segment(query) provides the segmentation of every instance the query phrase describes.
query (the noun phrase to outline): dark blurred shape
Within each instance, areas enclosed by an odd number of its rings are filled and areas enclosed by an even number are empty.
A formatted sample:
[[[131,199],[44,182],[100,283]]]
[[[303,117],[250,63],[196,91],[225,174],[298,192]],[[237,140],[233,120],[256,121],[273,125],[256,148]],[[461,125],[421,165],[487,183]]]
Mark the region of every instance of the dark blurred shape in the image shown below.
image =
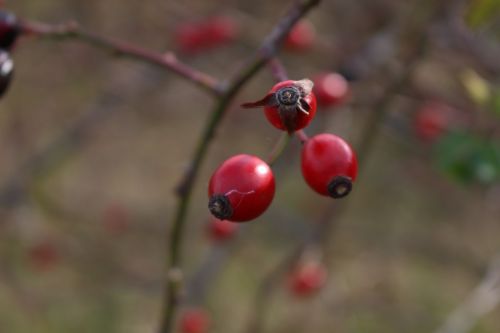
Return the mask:
[[[11,13],[6,11],[0,10],[0,48],[3,49],[9,50],[13,47],[18,36],[20,32],[19,27],[17,23],[17,19],[15,15]]]

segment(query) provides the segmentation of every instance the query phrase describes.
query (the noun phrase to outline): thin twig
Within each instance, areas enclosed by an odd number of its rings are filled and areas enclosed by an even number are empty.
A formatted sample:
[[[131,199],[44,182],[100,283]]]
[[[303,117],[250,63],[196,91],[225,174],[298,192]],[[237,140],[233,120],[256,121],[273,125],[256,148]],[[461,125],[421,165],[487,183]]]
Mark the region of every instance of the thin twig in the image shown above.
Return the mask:
[[[451,313],[446,319],[444,323],[435,333],[465,333],[471,331],[479,320],[485,315],[497,307],[500,303],[500,257],[498,256],[491,261],[487,272],[485,276],[467,298],[455,309]]]
[[[196,84],[205,90],[215,95],[222,95],[222,87],[216,79],[208,75],[193,68],[177,59],[174,53],[170,52],[163,53],[153,52],[137,46],[102,36],[98,34],[86,31],[80,27],[77,23],[73,22],[57,25],[51,25],[38,22],[22,21],[21,26],[24,33],[47,38],[63,40],[74,39],[111,52],[115,54],[128,57],[166,69]]]
[[[284,258],[283,262],[266,275],[257,290],[252,308],[252,312],[246,332],[251,333],[258,333],[262,331],[265,319],[265,315],[268,311],[273,294],[274,286],[281,281],[283,275],[296,261],[305,250],[314,244],[318,244],[322,245],[324,251],[329,239],[332,234],[332,229],[336,228],[339,224],[342,216],[347,209],[347,204],[340,202],[334,202],[326,208],[324,212],[303,242]],[[370,151],[372,150],[380,129],[380,124],[387,114],[397,91],[406,84],[412,75],[416,65],[421,58],[426,48],[427,42],[427,36],[424,34],[419,37],[416,48],[406,61],[405,69],[400,74],[395,77],[385,90],[383,95],[374,106],[374,109],[367,120],[358,145],[357,152],[360,167],[359,174],[364,168]],[[308,139],[304,132],[296,132],[297,136],[304,142]]]
[[[182,281],[182,274],[178,274],[182,263],[181,248],[186,217],[194,184],[201,167],[217,129],[231,103],[241,89],[276,53],[286,36],[295,24],[311,9],[318,4],[321,0],[303,0],[295,3],[294,5],[280,21],[253,56],[249,58],[240,71],[227,83],[224,93],[219,99],[199,140],[190,166],[187,170],[178,188],[179,199],[170,234],[168,239],[169,251],[169,271],[165,297],[164,314],[160,328],[161,333],[172,333],[175,313],[180,300]]]

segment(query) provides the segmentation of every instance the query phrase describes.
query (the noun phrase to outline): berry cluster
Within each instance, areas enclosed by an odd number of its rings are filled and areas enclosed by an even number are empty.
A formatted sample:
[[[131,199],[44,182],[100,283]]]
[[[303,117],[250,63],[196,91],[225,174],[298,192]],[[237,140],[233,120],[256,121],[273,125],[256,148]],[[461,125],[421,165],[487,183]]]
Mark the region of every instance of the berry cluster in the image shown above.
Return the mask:
[[[16,16],[11,13],[4,11],[0,11],[0,97],[3,96],[8,89],[13,75],[14,65],[9,53],[12,49],[20,32],[20,30]]]
[[[255,219],[267,210],[273,200],[275,191],[275,182],[272,170],[266,162],[255,156],[241,154],[232,157],[221,164],[211,177],[208,190],[209,200],[209,209],[216,218],[236,222],[242,222]],[[357,175],[357,163],[356,156],[350,145],[341,138],[332,134],[324,134],[317,135],[305,141],[302,150],[302,173],[306,182],[313,190],[322,195],[340,199],[348,194]],[[288,80],[280,82],[273,86],[267,95],[259,101],[241,104],[245,108],[263,107],[265,115],[271,125],[280,130],[286,131],[291,134],[306,127],[313,119],[316,113],[317,105],[316,95],[313,91],[314,83],[308,79],[303,79],[298,81]],[[338,74],[319,76],[320,88],[314,89],[320,93],[322,105],[338,104],[345,99],[348,90],[347,84],[339,79]]]

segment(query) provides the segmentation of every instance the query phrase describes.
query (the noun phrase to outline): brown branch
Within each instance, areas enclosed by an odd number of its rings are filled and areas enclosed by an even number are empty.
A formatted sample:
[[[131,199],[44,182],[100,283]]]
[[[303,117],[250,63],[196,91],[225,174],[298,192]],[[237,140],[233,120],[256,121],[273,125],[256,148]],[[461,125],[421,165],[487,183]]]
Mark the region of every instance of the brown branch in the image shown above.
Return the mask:
[[[71,22],[58,25],[51,25],[39,22],[25,21],[21,21],[21,28],[24,34],[60,40],[65,40],[72,39],[80,41],[101,49],[106,50],[117,55],[125,56],[133,59],[155,65],[175,73],[181,77],[196,84],[205,90],[215,95],[222,94],[221,86],[217,80],[209,75],[199,71],[180,61],[173,52],[159,53],[155,52],[124,42],[105,37],[98,34],[89,32],[83,29],[75,22]]]
[[[255,54],[249,58],[240,71],[231,79],[227,83],[223,93],[219,98],[217,103],[199,140],[190,166],[187,170],[178,188],[179,199],[170,234],[168,239],[169,249],[169,271],[177,273],[180,269],[182,263],[181,248],[186,217],[194,184],[217,129],[231,103],[242,88],[276,53],[286,36],[295,24],[311,9],[318,4],[321,0],[303,0],[295,3],[294,5],[280,21]],[[176,310],[181,298],[182,278],[177,274],[168,274],[168,278],[165,299],[164,314],[160,329],[160,333],[169,333],[173,331],[173,326]]]

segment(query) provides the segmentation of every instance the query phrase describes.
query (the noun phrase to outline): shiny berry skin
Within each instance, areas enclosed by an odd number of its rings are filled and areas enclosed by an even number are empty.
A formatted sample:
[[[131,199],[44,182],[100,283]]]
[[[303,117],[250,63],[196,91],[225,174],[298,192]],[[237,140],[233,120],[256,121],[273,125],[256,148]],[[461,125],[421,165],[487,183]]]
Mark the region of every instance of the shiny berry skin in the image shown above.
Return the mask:
[[[183,312],[180,319],[180,331],[183,333],[203,333],[207,332],[210,325],[210,318],[207,312],[202,309],[192,308],[194,309],[189,309]]]
[[[17,38],[20,33],[20,29],[18,25],[17,19],[15,15],[11,13],[6,11],[0,10],[0,49],[9,50],[13,47]]]
[[[4,95],[8,89],[10,85],[12,79],[14,68],[14,64],[8,52],[0,50],[0,97]]]
[[[208,234],[211,239],[216,242],[220,242],[225,241],[231,239],[238,229],[238,224],[230,221],[217,219],[218,218],[211,218],[209,224],[208,222],[207,228]]]
[[[314,83],[306,78],[298,81],[288,80],[280,82],[272,87],[268,94],[262,99],[258,101],[242,104],[242,107],[249,108],[264,107],[264,112],[266,117],[271,124],[278,129],[287,131],[290,133],[305,127],[310,123],[316,114],[317,106],[316,97],[312,91]]]
[[[424,141],[428,142],[432,142],[436,140],[444,134],[451,127],[451,123],[456,113],[454,109],[440,102],[429,102],[421,106],[418,110],[414,120],[414,128],[417,136]]]
[[[317,98],[318,104],[324,106],[336,106],[340,105],[345,102],[348,97],[349,93],[349,84],[345,78],[341,75],[337,73],[325,73],[317,76],[313,79],[314,84],[314,88],[313,90]]]
[[[320,290],[324,285],[327,279],[327,270],[321,263],[313,261],[311,262],[301,263],[292,271],[289,277],[288,284],[290,290],[295,296],[302,297],[311,296]]]
[[[301,20],[295,25],[287,36],[284,43],[285,48],[295,51],[305,51],[310,49],[313,45],[315,41],[316,37],[316,32],[313,25],[309,21],[305,20]]]
[[[251,155],[241,154],[232,157],[223,162],[215,172],[210,179],[208,192],[209,196],[209,208],[211,212],[216,218],[237,222],[242,222],[254,219],[262,214],[270,205],[273,199],[275,191],[275,185],[274,176],[268,164],[257,157]]]
[[[303,147],[301,159],[303,177],[310,187],[319,194],[336,198],[341,198],[349,194],[352,188],[352,184],[355,180],[357,175],[357,161],[355,153],[349,145],[340,137],[327,133],[317,135],[307,140]]]

